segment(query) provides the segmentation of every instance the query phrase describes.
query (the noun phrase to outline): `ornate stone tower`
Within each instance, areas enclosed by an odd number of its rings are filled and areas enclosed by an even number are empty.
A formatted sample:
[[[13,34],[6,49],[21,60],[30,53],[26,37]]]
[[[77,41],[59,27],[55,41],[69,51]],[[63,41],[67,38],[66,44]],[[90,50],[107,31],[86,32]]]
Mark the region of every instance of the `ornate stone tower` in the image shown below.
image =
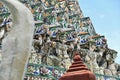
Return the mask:
[[[119,75],[120,65],[116,64],[115,60],[117,53],[116,51],[109,48],[105,36],[98,34],[95,30],[91,20],[90,17],[84,17],[81,9],[77,0],[18,0],[21,2],[26,6],[27,6],[32,13],[33,13],[35,26],[32,49],[27,66],[26,78],[31,79],[53,79],[57,80],[69,67],[73,61],[73,52],[77,50],[82,59],[82,60],[87,67],[89,69],[93,72],[96,73],[96,76],[100,76],[96,78],[98,79],[103,79],[108,77],[103,77],[98,74],[110,76],[115,76],[117,77]],[[9,9],[4,5],[0,4],[0,23],[6,25],[1,27],[0,28],[5,29],[5,33],[4,38],[8,32],[9,33],[10,29],[12,29],[11,26],[12,21]],[[3,34],[1,38],[2,40],[3,36]]]

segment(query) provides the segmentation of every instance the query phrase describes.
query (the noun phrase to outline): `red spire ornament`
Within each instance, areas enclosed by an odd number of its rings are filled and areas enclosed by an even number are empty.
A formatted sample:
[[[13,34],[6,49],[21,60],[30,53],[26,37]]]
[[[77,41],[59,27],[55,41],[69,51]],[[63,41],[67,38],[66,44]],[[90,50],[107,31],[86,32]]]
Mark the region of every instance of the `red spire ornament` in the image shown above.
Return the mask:
[[[74,61],[67,71],[59,80],[96,80],[95,75],[91,72],[90,72],[86,66],[84,64],[81,59],[80,55],[76,52],[75,51],[74,60]]]

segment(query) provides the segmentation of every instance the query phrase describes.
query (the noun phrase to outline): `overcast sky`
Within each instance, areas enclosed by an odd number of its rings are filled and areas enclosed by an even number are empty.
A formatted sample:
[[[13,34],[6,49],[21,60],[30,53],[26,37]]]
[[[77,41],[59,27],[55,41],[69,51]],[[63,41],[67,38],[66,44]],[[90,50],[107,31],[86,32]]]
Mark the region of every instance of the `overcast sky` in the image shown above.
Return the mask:
[[[79,0],[79,3],[84,15],[85,16],[89,16],[91,19],[95,29],[97,33],[102,34],[100,35],[105,35],[106,39],[107,39],[109,48],[116,50],[118,53],[116,60],[116,62],[120,64],[120,0]]]

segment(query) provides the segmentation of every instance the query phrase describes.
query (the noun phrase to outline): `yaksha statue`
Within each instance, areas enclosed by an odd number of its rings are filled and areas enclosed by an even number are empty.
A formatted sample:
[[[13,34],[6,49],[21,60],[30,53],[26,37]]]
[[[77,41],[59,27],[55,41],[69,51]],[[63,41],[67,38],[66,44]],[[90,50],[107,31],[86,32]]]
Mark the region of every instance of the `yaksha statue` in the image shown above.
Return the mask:
[[[32,44],[32,40],[33,36],[32,37],[34,30],[33,32],[34,28],[34,20],[32,15],[28,8],[27,8],[21,3],[17,0],[0,0],[0,1],[4,3],[3,4],[7,5],[7,6],[11,12],[12,16],[13,23],[13,27],[11,31],[8,34],[3,40],[2,47],[3,52],[2,57],[2,61],[0,65],[0,80],[23,80],[25,71],[26,63],[27,63],[31,48]]]

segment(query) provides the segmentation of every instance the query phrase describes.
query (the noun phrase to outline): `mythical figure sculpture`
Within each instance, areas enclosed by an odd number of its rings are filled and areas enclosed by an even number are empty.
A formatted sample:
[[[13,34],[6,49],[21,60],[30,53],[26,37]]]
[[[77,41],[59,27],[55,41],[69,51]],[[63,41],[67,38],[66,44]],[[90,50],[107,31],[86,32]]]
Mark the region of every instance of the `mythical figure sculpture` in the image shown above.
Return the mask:
[[[1,1],[5,4],[7,5],[11,12],[12,16],[13,23],[13,27],[12,29],[7,36],[3,39],[2,48],[3,49],[2,60],[0,67],[0,80],[23,80],[24,76],[23,76],[25,72],[26,63],[28,60],[28,59],[30,52],[32,44],[33,32],[34,28],[32,27],[34,26],[33,21],[34,23],[33,17],[31,13],[24,5],[19,2],[17,1],[19,0],[0,0]]]

